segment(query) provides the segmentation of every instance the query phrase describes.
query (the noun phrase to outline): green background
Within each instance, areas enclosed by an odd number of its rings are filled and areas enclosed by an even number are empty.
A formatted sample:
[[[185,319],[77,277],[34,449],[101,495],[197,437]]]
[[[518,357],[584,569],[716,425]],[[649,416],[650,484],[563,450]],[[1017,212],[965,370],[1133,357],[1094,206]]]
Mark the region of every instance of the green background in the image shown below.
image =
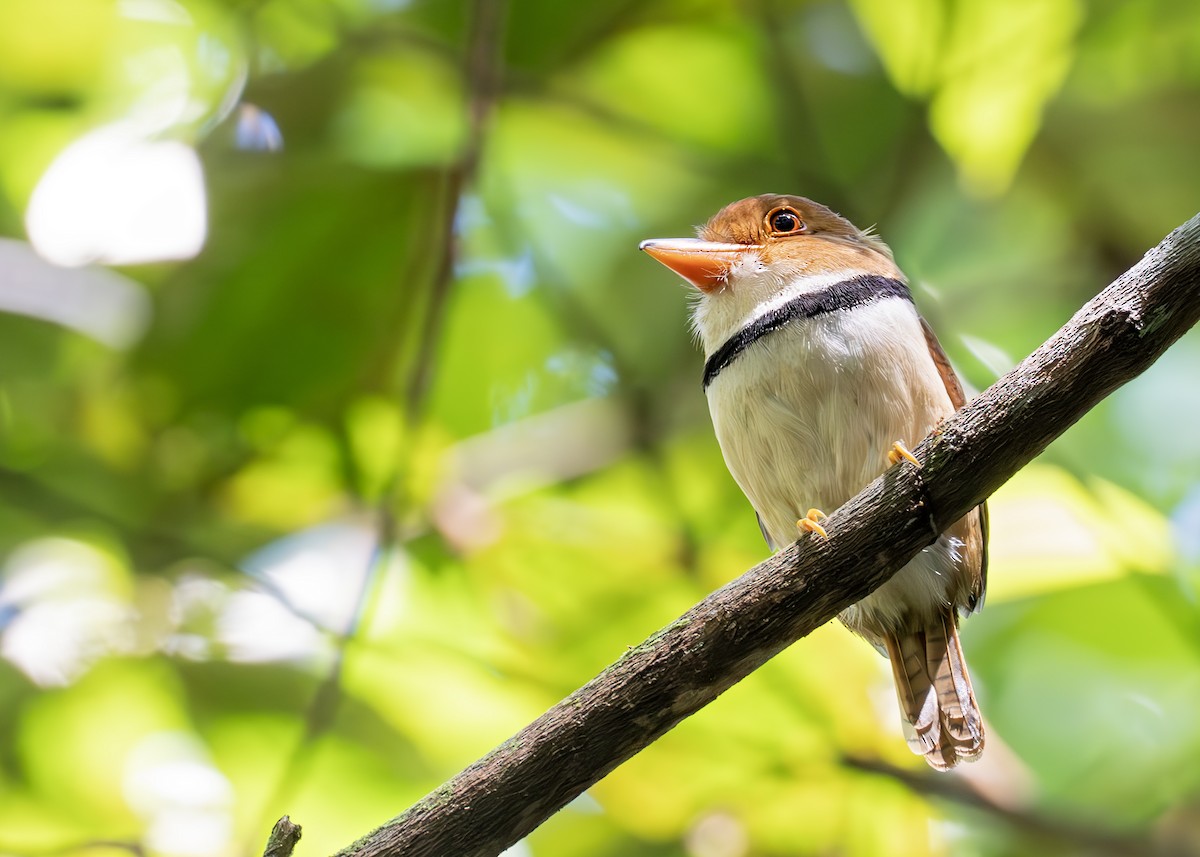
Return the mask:
[[[635,249],[645,237],[687,236],[725,202],[760,192],[801,192],[880,232],[911,279],[917,299],[970,388],[983,389],[1056,330],[1087,299],[1200,207],[1200,4],[1170,0],[783,0],[622,2],[371,0],[0,0],[0,493],[0,854],[240,855],[260,851],[271,823],[285,812],[305,827],[299,854],[331,853],[400,811],[766,553],[750,509],[725,471],[708,422],[683,283]],[[1200,341],[1193,331],[1148,372],[1104,402],[994,496],[988,609],[965,625],[964,643],[990,733],[985,761],[934,782],[901,740],[886,662],[835,624],[804,640],[612,774],[515,848],[514,855],[1046,855],[1200,850]],[[38,183],[70,144],[182,93],[187,105],[143,137],[195,148],[203,169],[208,238],[195,258],[70,269],[43,266],[37,288],[14,266]],[[122,332],[105,337],[88,326],[107,311]],[[846,765],[847,754],[884,766],[873,774]],[[46,321],[78,307],[84,321]]]

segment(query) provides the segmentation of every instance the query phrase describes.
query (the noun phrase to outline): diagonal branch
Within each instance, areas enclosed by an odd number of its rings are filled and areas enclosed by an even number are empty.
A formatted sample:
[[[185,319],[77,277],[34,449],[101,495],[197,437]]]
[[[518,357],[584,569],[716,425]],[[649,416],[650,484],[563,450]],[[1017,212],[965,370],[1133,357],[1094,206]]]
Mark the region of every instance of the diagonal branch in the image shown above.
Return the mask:
[[[1065,852],[1059,850],[1046,853],[1079,853],[1074,849],[1087,848],[1086,853],[1106,857],[1187,857],[1169,845],[1123,831],[1108,829],[1092,822],[1084,823],[1065,818],[1057,818],[1030,811],[999,805],[976,790],[963,778],[947,777],[933,771],[904,769],[876,759],[844,757],[841,761],[847,768],[890,779],[903,785],[916,794],[951,802],[987,815],[1034,841],[1072,850]]]
[[[939,531],[985,499],[1105,396],[1147,368],[1200,318],[1200,218],[1197,214],[1086,305],[1037,351],[942,425],[914,451],[925,467],[900,466],[891,470],[834,513],[827,522],[829,539],[805,538],[754,567],[635,648],[536,721],[387,824],[342,851],[338,857],[396,857],[400,855],[494,856],[528,833],[581,792],[778,653],[871,592],[935,538]]]

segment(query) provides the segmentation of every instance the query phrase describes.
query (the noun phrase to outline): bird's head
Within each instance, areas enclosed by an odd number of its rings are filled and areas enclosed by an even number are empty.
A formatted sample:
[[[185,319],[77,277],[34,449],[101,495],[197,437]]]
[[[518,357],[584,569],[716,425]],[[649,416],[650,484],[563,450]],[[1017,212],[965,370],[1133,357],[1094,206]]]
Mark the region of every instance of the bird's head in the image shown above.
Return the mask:
[[[876,274],[903,280],[886,244],[825,206],[804,197],[778,194],[766,194],[740,200],[724,207],[698,230],[699,239],[652,239],[641,242],[640,248],[685,279],[701,293],[694,322],[707,347],[711,338],[723,335],[728,327],[753,314],[755,308],[785,292],[821,288],[837,280],[861,274]]]

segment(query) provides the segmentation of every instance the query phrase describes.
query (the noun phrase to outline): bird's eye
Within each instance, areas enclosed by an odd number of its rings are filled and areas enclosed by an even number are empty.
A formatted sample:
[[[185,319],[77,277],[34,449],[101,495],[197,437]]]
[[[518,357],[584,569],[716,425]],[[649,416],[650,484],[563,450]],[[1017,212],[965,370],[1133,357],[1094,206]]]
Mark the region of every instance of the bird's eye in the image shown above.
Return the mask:
[[[794,210],[787,208],[781,208],[769,214],[767,219],[772,235],[785,235],[798,233],[805,230],[805,224]]]

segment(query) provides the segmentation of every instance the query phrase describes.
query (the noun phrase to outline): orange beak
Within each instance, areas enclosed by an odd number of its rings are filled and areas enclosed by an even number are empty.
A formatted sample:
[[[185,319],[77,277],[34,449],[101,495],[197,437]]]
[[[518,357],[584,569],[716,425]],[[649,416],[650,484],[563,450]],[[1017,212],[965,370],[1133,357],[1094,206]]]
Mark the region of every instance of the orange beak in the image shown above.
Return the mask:
[[[731,269],[751,247],[747,245],[704,241],[697,239],[651,239],[641,242],[640,248],[702,291],[710,292],[719,288],[726,282]]]

